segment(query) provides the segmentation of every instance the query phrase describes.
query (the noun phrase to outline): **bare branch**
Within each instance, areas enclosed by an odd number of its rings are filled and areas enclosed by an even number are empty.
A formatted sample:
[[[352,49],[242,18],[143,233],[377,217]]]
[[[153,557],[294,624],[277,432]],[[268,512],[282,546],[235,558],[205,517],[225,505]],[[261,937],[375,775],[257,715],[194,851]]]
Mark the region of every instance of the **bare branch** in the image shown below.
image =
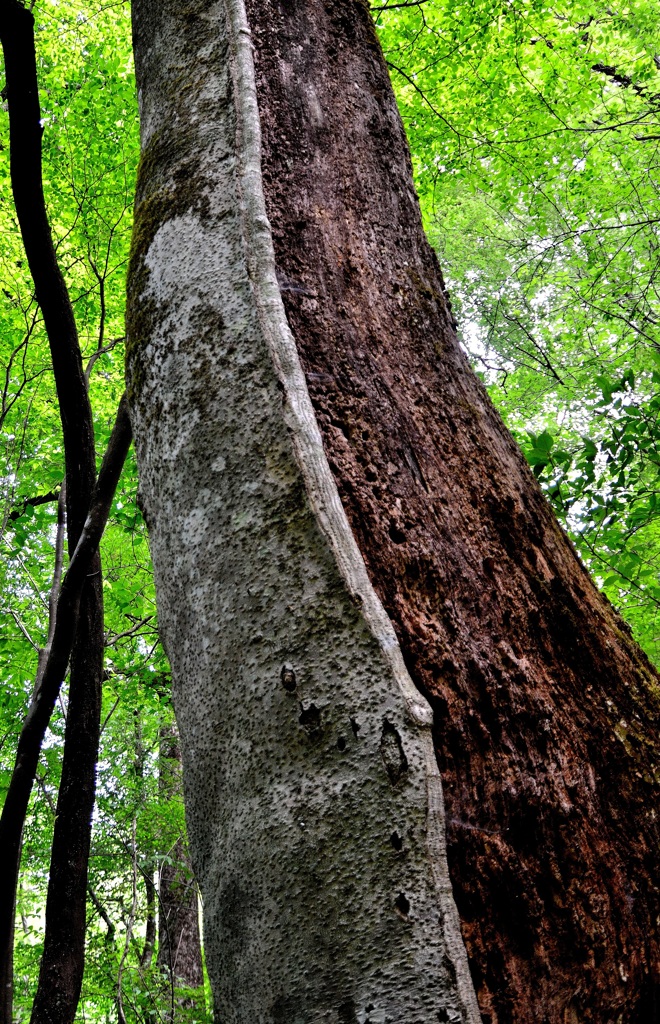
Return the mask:
[[[20,505],[15,508],[8,516],[8,521],[15,521],[21,518],[24,514],[27,508],[31,507],[35,508],[41,505],[57,501],[60,495],[60,490],[54,490],[44,494],[26,498],[21,501]]]
[[[394,9],[409,8],[420,7],[430,0],[403,0],[403,2],[391,3],[380,6],[371,7],[371,11],[382,12]]]
[[[39,647],[34,641],[18,615],[13,609],[10,613],[20,631],[32,647],[38,652],[40,651]]]
[[[97,348],[88,361],[85,371],[85,378],[88,383],[89,381],[92,369],[99,357],[111,351],[117,345],[125,341],[124,335],[112,340],[105,346]]]

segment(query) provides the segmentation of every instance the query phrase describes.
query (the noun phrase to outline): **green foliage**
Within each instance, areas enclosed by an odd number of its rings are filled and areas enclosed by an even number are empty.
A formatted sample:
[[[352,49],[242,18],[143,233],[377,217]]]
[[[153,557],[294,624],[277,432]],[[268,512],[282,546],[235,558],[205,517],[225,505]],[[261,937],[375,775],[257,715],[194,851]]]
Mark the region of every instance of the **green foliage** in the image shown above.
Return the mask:
[[[614,10],[603,3],[482,0],[430,0],[411,7],[391,6],[385,0],[375,14],[410,142],[425,223],[448,278],[462,342],[581,554],[604,590],[629,620],[650,656],[659,659],[660,535],[656,508],[660,363],[659,252],[660,34],[655,3],[636,0]]]

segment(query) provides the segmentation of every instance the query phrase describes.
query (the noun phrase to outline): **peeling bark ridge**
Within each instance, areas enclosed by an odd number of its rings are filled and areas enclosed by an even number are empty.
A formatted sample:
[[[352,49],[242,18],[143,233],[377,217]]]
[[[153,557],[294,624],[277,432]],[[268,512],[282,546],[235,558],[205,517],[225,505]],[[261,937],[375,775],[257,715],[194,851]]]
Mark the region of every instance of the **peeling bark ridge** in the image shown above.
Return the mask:
[[[423,235],[405,138],[367,7],[355,0],[232,0],[153,4],[134,0],[134,28],[143,148],[129,280],[128,387],[146,519],[150,530],[162,633],[172,665],[192,854],[204,901],[206,948],[218,1019],[228,1023],[473,1024],[480,1020],[464,940],[485,1023],[514,1024],[655,1020],[658,987],[657,677],[586,575],[457,345],[436,260]],[[446,835],[462,934],[446,866]]]

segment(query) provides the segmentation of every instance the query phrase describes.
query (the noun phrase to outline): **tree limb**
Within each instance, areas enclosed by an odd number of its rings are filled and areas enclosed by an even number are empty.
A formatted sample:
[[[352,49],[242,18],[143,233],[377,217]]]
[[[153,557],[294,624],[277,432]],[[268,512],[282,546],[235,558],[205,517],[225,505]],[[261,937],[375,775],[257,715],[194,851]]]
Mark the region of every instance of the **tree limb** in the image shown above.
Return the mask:
[[[0,0],[0,39],[5,57],[6,89],[9,119],[11,184],[17,217],[37,300],[42,312],[49,342],[63,431],[68,481],[67,508],[70,534],[69,547],[73,551],[83,525],[95,479],[93,425],[74,315],[64,279],[57,260],[45,204],[42,177],[42,131],[34,38],[34,16],[16,0]]]
[[[21,503],[9,514],[8,519],[11,521],[15,521],[22,517],[29,506],[35,508],[41,505],[57,501],[60,493],[57,489],[41,495],[22,499]]]
[[[404,2],[390,3],[380,6],[371,7],[372,11],[382,12],[394,9],[420,7],[430,0],[402,0]]]

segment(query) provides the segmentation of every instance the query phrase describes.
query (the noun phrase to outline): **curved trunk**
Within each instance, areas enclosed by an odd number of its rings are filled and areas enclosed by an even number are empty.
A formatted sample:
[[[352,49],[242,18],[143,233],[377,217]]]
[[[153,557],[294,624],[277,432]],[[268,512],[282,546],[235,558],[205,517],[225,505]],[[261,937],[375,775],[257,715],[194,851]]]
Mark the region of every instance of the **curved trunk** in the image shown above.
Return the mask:
[[[129,380],[144,503],[152,539],[162,629],[174,673],[193,855],[204,898],[208,963],[222,1020],[372,1021],[478,1020],[444,862],[445,825],[436,762],[443,769],[452,880],[484,1021],[510,1024],[653,1020],[657,1016],[660,847],[657,820],[657,676],[582,567],[457,344],[440,271],[422,230],[406,142],[368,10],[360,0],[259,0],[166,4],[157,20],[140,0],[135,5],[136,54],[142,107],[143,148],[129,289]],[[426,725],[426,699],[434,709],[435,762]],[[249,29],[255,49],[256,109]]]
[[[65,647],[72,643],[68,710],[61,779],[53,837],[46,914],[46,928],[39,980],[31,1017],[33,1024],[44,1024],[52,1020],[65,1024],[75,1017],[84,971],[87,875],[98,756],[103,658],[103,607],[100,557],[93,553],[86,578],[73,602],[69,586],[63,614],[52,638],[53,646],[68,632]],[[40,112],[33,14],[18,0],[5,0],[0,6],[0,36],[4,57],[9,120],[11,185],[26,256],[48,338],[62,427],[65,457],[68,548],[72,564],[79,540],[86,535],[96,476],[93,420],[73,309],[55,251],[44,196],[42,176],[42,121]],[[15,892],[18,880],[22,832],[41,745],[69,658],[68,651],[52,650],[37,671],[37,684],[20,737],[14,769],[0,820],[0,865],[4,885],[0,893],[0,1023],[11,1024],[11,996]],[[74,637],[68,629],[77,622]]]
[[[406,674],[394,633],[367,578],[330,474],[279,294],[259,175],[259,135],[249,39],[240,3],[185,6],[168,1],[154,19],[152,4],[134,7],[143,143],[129,290],[129,380],[144,507],[151,534],[162,634],[171,661],[183,754],[191,852],[205,907],[205,951],[219,1020],[309,1022],[332,1014],[341,1021],[479,1019],[446,875],[439,776],[433,755],[429,708]]]

